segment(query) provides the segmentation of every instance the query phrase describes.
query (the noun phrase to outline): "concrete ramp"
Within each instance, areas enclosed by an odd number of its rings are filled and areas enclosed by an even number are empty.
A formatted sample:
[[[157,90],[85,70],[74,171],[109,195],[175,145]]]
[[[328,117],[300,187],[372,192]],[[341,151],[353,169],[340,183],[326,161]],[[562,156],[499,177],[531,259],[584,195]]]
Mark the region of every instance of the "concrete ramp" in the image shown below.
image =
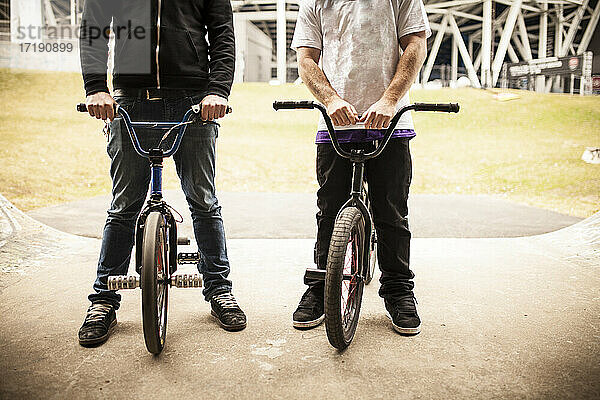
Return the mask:
[[[412,263],[416,276],[416,292],[423,321],[422,334],[411,338],[399,336],[391,329],[374,281],[365,291],[360,323],[354,343],[342,354],[328,345],[324,327],[302,333],[291,328],[291,315],[301,294],[303,269],[311,262],[313,242],[309,239],[233,239],[228,242],[233,271],[234,291],[250,318],[247,330],[231,334],[218,328],[198,290],[171,290],[167,345],[162,355],[154,357],[145,351],[141,324],[139,291],[125,292],[115,332],[104,346],[88,349],[78,346],[76,333],[84,317],[101,241],[61,233],[33,221],[0,197],[0,398],[93,398],[300,398],[363,398],[426,399],[553,398],[596,399],[600,397],[600,280],[599,215],[555,233],[532,237],[493,239],[414,239],[412,249]]]
[[[539,241],[551,247],[556,251],[562,253],[566,259],[577,264],[586,265],[600,273],[600,211],[592,216],[584,220],[563,229],[536,237]]]
[[[488,238],[529,236],[554,231],[579,222],[579,218],[516,203],[498,197],[486,195],[444,195],[416,194],[409,197],[409,219],[413,238]],[[315,194],[305,193],[256,193],[223,192],[218,194],[228,239],[313,239],[316,235],[315,215],[317,211]],[[31,210],[27,214],[38,221],[65,232],[87,237],[101,238],[111,196],[105,195]],[[165,190],[166,201],[184,216],[184,222],[177,227],[182,234],[194,236],[187,203],[181,190]]]

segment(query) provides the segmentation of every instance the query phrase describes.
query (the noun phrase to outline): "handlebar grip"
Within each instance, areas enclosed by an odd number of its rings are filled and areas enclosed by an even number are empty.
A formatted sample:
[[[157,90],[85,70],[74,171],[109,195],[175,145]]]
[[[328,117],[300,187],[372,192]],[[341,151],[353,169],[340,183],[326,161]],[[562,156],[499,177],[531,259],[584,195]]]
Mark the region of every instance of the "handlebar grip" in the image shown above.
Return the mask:
[[[276,111],[282,109],[311,109],[315,108],[315,103],[312,101],[273,101],[273,107]]]
[[[85,103],[81,103],[77,104],[76,108],[78,112],[86,113],[88,112],[87,107]],[[117,111],[118,104],[115,104],[114,107],[115,111]]]
[[[422,103],[414,103],[414,111],[431,111],[446,112],[450,113],[451,112],[455,113],[459,112],[460,107],[458,103],[446,103],[442,104]]]

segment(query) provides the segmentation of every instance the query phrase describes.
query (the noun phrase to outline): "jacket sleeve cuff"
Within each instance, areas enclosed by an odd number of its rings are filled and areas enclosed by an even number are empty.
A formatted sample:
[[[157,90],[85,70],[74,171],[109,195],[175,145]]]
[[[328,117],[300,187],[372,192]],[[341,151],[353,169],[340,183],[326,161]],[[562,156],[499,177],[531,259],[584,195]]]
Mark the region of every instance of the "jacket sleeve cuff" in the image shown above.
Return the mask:
[[[210,85],[208,89],[208,94],[211,95],[217,95],[226,99],[228,99],[230,92],[230,91],[218,86],[214,86]]]
[[[107,85],[106,80],[93,80],[95,81],[86,82],[85,86],[86,96],[90,96],[91,95],[99,92],[103,92],[110,93]]]

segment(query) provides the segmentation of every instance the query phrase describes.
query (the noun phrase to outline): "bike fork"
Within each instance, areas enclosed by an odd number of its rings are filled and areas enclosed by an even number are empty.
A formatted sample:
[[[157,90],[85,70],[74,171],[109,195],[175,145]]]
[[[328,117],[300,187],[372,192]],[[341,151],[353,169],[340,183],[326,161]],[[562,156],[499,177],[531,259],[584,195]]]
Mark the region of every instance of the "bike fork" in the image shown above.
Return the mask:
[[[346,208],[352,206],[357,208],[363,213],[365,236],[365,241],[362,243],[363,249],[369,249],[371,238],[371,218],[368,210],[360,198],[362,193],[362,185],[364,177],[364,162],[360,161],[354,161],[353,165],[352,182],[350,195],[351,197],[340,209],[336,217],[336,222],[342,211]],[[315,268],[307,268],[305,272],[305,280],[325,280],[326,270]],[[363,257],[362,265],[368,268],[370,255],[368,251],[362,251]],[[353,275],[343,274],[343,280],[351,280]],[[366,275],[366,271],[361,271],[360,276],[362,280]],[[356,153],[353,149],[353,154],[360,155],[360,153]]]

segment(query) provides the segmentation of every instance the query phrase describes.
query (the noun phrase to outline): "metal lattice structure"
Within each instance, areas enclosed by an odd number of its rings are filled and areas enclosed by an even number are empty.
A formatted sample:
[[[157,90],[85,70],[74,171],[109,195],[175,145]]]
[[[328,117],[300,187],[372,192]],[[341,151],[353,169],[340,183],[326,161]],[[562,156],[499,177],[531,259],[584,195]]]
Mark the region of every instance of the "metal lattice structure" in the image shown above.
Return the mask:
[[[420,78],[421,83],[426,83],[431,79],[434,68],[449,64],[450,82],[458,79],[460,64],[473,87],[493,87],[498,85],[501,71],[505,61],[518,62],[580,54],[586,51],[597,28],[600,14],[600,0],[425,0],[425,6],[434,34],[428,42],[428,57]],[[277,76],[280,81],[285,81],[295,67],[295,55],[289,48],[297,15],[299,1],[234,0],[232,3],[236,12],[243,14],[272,38],[277,43],[285,41],[285,49],[278,47],[273,57],[277,67]],[[536,88],[550,91],[553,82],[560,87],[560,80],[552,80],[538,75]],[[278,24],[278,18],[286,21]]]
[[[84,0],[39,0],[40,20],[43,25],[51,27],[69,25],[74,26],[78,24],[81,18],[81,14]],[[11,23],[11,4],[14,9],[16,5],[20,0],[0,0],[0,39],[6,41],[10,40],[11,31],[10,27]],[[12,23],[18,23],[18,16],[12,15]]]
[[[10,0],[0,0],[0,41],[6,41],[10,40]]]
[[[42,4],[42,12],[44,21],[48,26],[63,25],[76,25],[80,19],[83,2],[85,0],[40,0]]]
[[[273,42],[277,45],[273,47],[273,66],[272,70],[276,71],[275,75],[280,82],[284,82],[296,79],[298,75],[297,73],[296,54],[290,48],[292,38],[298,14],[299,6],[300,1],[292,1],[278,0],[274,1],[258,0],[232,0],[233,9],[238,15],[252,22],[271,38]]]
[[[600,13],[600,0],[550,0],[546,1],[526,0],[462,0],[438,1],[427,1],[426,7],[432,27],[436,32],[422,76],[422,81],[427,82],[429,78],[442,44],[445,40],[450,39],[452,79],[456,79],[459,53],[471,83],[475,87],[493,87],[497,85],[503,65],[505,61],[518,62],[583,54],[587,49],[596,30]],[[536,86],[539,91],[550,91],[552,80],[545,81],[545,76],[538,76]]]
[[[594,36],[600,41],[597,31],[600,14],[600,0],[425,0],[425,7],[434,33],[428,42],[428,57],[419,79],[424,84],[435,78],[455,83],[460,75],[467,76],[473,87],[498,87],[503,66],[506,62],[519,63],[583,54],[588,48]],[[232,0],[232,6],[237,16],[250,21],[270,37],[273,43],[272,70],[280,82],[292,81],[297,75],[296,55],[290,48],[300,1],[272,0]],[[84,0],[40,0],[44,23],[48,25],[76,25],[79,21]],[[539,91],[562,90],[561,77],[550,78],[537,75],[535,87]],[[9,32],[10,4],[20,0],[0,0],[0,33]]]

